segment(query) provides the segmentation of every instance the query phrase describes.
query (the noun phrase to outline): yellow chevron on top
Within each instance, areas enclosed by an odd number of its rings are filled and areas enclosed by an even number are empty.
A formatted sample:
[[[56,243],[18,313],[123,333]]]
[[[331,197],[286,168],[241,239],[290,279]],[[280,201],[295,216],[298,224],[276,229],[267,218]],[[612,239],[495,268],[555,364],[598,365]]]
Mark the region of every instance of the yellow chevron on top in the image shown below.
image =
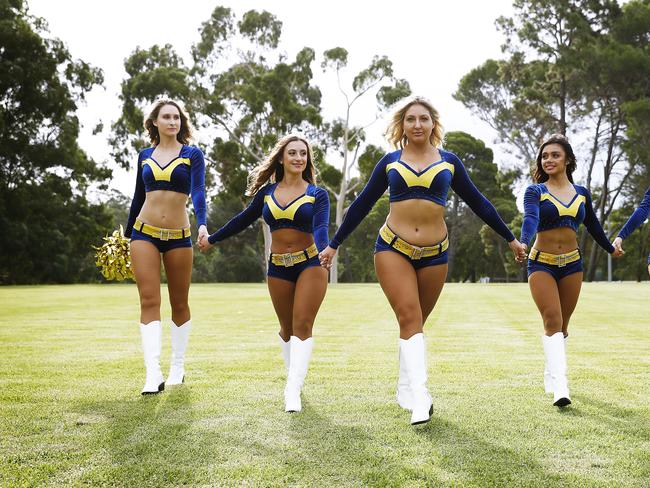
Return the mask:
[[[429,188],[432,182],[439,173],[445,169],[450,171],[453,176],[454,172],[454,167],[452,163],[444,162],[439,163],[432,166],[420,175],[416,174],[408,168],[403,163],[397,162],[387,164],[386,171],[387,172],[394,168],[398,172],[409,187],[418,186]]]
[[[153,173],[154,177],[156,181],[171,181],[171,175],[176,167],[181,164],[185,164],[190,166],[190,158],[177,158],[172,162],[168,164],[165,168],[161,168],[156,162],[149,158],[143,161],[142,163],[143,167],[146,163],[150,167]]]
[[[299,207],[306,203],[315,203],[315,197],[313,196],[304,195],[293,202],[285,210],[279,207],[270,195],[266,195],[264,198],[265,203],[267,204],[273,216],[276,220],[285,219],[293,220],[295,214]]]
[[[543,193],[540,198],[540,202],[546,200],[548,200],[555,205],[558,211],[559,216],[567,216],[576,217],[579,210],[580,204],[585,203],[586,205],[586,197],[583,195],[578,195],[569,207],[568,207],[551,194],[547,193]]]

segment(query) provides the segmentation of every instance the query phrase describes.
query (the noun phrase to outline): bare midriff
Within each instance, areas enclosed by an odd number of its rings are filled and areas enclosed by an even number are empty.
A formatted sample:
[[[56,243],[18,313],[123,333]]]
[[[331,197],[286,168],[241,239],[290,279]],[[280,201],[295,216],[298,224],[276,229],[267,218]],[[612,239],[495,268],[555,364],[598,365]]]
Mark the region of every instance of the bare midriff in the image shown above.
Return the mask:
[[[284,228],[272,232],[271,253],[278,254],[291,253],[304,250],[311,246],[314,242],[312,234],[297,230],[296,229]]]
[[[578,248],[577,237],[576,232],[572,229],[568,227],[562,227],[539,232],[538,231],[533,247],[539,251],[554,254],[562,254],[570,252]]]
[[[434,245],[444,240],[447,235],[447,228],[444,219],[444,207],[431,201],[420,199],[412,199],[390,203],[390,210],[386,223],[393,232],[410,244],[422,247]]]
[[[147,192],[145,201],[138,217],[140,221],[150,225],[166,229],[181,229],[189,226],[189,220],[186,208],[186,204],[188,196],[183,193],[173,191],[161,190]]]

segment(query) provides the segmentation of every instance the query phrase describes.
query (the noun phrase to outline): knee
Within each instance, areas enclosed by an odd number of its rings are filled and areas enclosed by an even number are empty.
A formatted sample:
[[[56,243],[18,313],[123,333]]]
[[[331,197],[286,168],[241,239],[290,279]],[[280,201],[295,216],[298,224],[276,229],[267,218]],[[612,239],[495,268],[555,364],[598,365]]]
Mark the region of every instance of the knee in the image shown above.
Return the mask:
[[[141,293],[140,298],[140,304],[142,310],[146,310],[159,309],[161,302],[159,294],[153,293]]]
[[[422,327],[422,319],[421,312],[418,307],[412,306],[414,307],[401,307],[396,309],[395,311],[399,325],[401,329],[411,329],[413,328],[418,329]]]
[[[559,331],[562,330],[563,323],[561,311],[545,311],[542,315],[545,330]]]
[[[292,329],[292,334],[302,339],[310,337],[313,326],[314,321],[312,317],[306,316],[297,316],[293,318]]]
[[[171,309],[174,315],[181,315],[189,313],[189,304],[187,300],[170,300]]]

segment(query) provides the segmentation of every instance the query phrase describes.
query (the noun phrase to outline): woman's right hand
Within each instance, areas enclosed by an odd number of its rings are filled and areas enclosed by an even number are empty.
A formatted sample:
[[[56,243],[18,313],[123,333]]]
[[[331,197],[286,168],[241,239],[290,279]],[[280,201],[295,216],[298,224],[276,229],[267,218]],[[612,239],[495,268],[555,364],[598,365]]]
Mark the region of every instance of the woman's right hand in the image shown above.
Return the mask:
[[[200,251],[205,253],[206,252],[211,248],[213,247],[213,243],[212,245],[208,240],[208,236],[206,235],[200,235],[198,240],[198,244]]]
[[[328,269],[330,269],[336,254],[337,250],[328,246],[324,250],[319,253],[319,257],[321,265],[322,266]]]

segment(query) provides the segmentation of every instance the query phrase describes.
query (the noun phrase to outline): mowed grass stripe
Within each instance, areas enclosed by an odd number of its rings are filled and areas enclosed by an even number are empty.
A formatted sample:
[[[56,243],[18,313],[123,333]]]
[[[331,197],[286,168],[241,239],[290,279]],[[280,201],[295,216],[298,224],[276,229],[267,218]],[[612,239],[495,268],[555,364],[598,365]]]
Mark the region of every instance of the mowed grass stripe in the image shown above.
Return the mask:
[[[315,349],[303,396],[304,412],[292,415],[283,413],[284,370],[277,340],[277,323],[265,285],[193,285],[191,291],[193,326],[187,361],[187,384],[148,398],[139,395],[144,375],[138,327],[137,291],[134,285],[0,287],[0,416],[0,483],[5,486],[449,486],[650,486],[650,351],[649,284],[594,284],[586,284],[569,330],[569,375],[574,405],[559,412],[542,388],[541,322],[525,284],[492,285],[448,284],[427,324],[429,383],[435,401],[432,422],[414,429],[408,424],[409,415],[394,403],[397,370],[397,325],[378,285],[339,285],[330,287],[315,327]],[[169,365],[169,309],[163,287],[163,372]]]

